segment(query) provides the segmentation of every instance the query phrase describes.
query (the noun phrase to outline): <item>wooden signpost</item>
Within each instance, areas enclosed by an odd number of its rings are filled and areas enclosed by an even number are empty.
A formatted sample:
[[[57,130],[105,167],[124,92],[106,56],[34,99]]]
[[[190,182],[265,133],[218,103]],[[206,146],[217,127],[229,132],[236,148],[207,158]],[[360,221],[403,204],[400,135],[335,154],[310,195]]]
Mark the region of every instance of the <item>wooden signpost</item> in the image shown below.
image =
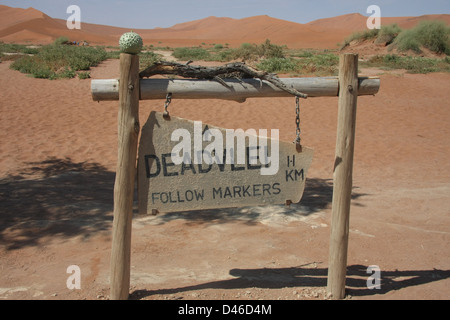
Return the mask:
[[[161,112],[151,112],[147,122],[142,131],[139,150],[138,182],[139,198],[139,209],[141,213],[186,211],[203,209],[293,203],[299,202],[303,193],[307,171],[312,161],[312,150],[304,146],[301,153],[297,152],[295,144],[253,135],[242,130],[228,130],[172,116],[167,121]],[[182,163],[174,164],[172,157],[174,150],[185,142],[186,148],[180,150]],[[171,141],[171,134],[179,132],[185,134],[177,141]]]
[[[235,80],[222,79],[226,86],[215,81],[199,80],[139,79],[139,56],[122,53],[121,58],[121,75],[119,80],[93,80],[91,84],[92,97],[95,101],[119,100],[118,133],[118,161],[114,193],[114,214],[111,265],[111,299],[127,299],[129,294],[132,205],[136,174],[138,168],[139,200],[140,210],[147,212],[156,210],[173,211],[275,203],[298,202],[303,192],[306,173],[312,158],[312,150],[305,148],[299,154],[293,143],[279,143],[279,168],[273,175],[264,175],[260,172],[269,163],[258,152],[258,145],[246,143],[241,154],[243,162],[227,163],[219,162],[227,152],[217,147],[214,152],[201,142],[188,158],[184,158],[185,151],[193,146],[190,142],[182,149],[171,143],[168,134],[177,129],[185,129],[184,133],[195,136],[195,122],[174,117],[166,121],[160,113],[152,113],[143,129],[139,155],[139,169],[136,163],[140,126],[138,117],[139,99],[164,99],[169,92],[176,98],[185,99],[219,98],[242,102],[251,97],[278,97],[291,95],[265,82],[252,79]],[[328,96],[339,96],[338,107],[338,129],[337,133],[329,259],[328,290],[336,300],[345,298],[345,285],[352,178],[353,156],[355,134],[357,95],[372,95],[378,92],[380,84],[379,78],[357,77],[358,56],[354,54],[342,54],[340,58],[339,77],[281,79],[285,84],[311,97]],[[198,151],[210,158],[218,158],[217,162],[179,162],[179,158],[192,160]],[[219,132],[223,135],[225,129],[202,126],[199,141],[206,135]],[[178,159],[174,164],[174,158],[181,149]]]

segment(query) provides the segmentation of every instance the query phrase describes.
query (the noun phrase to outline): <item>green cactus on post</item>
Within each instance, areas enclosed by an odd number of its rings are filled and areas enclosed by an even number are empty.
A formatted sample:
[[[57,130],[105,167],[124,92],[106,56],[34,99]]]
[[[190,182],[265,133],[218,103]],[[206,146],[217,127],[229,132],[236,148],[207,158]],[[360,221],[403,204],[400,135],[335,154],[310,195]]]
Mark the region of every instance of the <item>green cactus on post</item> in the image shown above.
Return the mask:
[[[138,54],[141,52],[143,45],[143,41],[141,37],[136,33],[132,31],[126,33],[122,35],[119,41],[119,45],[121,50],[121,52],[125,53],[134,54]]]

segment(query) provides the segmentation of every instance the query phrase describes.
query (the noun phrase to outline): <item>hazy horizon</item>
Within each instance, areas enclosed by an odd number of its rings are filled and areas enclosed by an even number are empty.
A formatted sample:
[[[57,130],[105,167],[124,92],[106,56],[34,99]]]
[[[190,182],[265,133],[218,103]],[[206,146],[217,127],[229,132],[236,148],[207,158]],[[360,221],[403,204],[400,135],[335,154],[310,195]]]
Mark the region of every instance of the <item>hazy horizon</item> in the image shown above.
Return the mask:
[[[133,0],[129,1],[119,0],[110,1],[102,0],[62,0],[58,1],[50,0],[1,0],[0,4],[18,8],[27,8],[32,7],[43,12],[53,18],[66,19],[71,15],[67,13],[67,8],[71,5],[78,5],[81,10],[81,22],[118,27],[141,29],[166,28],[181,23],[206,18],[212,16],[239,19],[254,16],[266,15],[275,18],[303,24],[320,19],[354,13],[369,17],[372,13],[366,10],[371,5],[379,5],[381,12],[381,22],[383,17],[419,16],[430,14],[450,14],[450,1],[446,0],[414,1],[394,0],[344,0],[340,1],[326,0],[307,1],[291,0],[280,0],[275,2],[267,0],[230,0],[226,2],[215,0],[153,0],[149,1],[141,0]]]

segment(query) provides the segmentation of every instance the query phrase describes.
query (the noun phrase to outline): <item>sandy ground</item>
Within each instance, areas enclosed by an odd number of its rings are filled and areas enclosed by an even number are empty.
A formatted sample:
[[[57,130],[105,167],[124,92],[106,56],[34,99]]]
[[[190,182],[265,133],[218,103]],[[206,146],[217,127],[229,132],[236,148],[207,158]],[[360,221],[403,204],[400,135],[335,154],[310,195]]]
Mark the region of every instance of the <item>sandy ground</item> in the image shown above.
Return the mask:
[[[52,81],[36,79],[9,69],[9,62],[1,62],[0,70],[0,299],[108,299],[114,178],[117,158],[117,102],[92,102],[90,92],[90,81],[77,79]],[[359,97],[356,134],[353,199],[351,209],[347,288],[348,299],[450,299],[450,109],[449,74],[412,75],[401,72],[380,73],[381,88],[377,96]],[[133,218],[130,298],[155,300],[178,299],[325,299],[331,214],[332,181],[337,119],[337,98],[311,98],[301,104],[302,143],[316,150],[302,201],[288,208],[280,206],[198,211],[147,216],[135,214]],[[295,135],[295,98],[251,99],[242,104],[217,100],[173,100],[170,109],[173,115],[227,128],[280,129],[281,140],[292,141]],[[94,79],[118,77],[118,59],[103,63],[91,72]],[[381,271],[381,289],[367,289],[367,267],[377,264]],[[81,271],[81,289],[69,290],[67,267],[77,265]],[[163,110],[163,101],[142,101],[140,111],[141,125],[152,110]]]

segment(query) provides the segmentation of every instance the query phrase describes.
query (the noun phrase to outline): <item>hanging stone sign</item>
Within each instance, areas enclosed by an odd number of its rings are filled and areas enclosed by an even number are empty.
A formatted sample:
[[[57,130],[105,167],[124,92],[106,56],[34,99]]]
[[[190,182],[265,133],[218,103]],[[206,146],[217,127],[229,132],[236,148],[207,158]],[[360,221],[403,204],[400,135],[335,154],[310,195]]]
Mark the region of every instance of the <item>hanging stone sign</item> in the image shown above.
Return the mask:
[[[242,130],[225,129],[204,124],[199,121],[193,121],[171,116],[167,121],[160,112],[152,112],[143,128],[139,147],[138,178],[139,212],[143,213],[184,211],[217,208],[236,207],[276,204],[295,203],[299,202],[303,193],[307,171],[312,161],[313,151],[303,146],[302,152],[297,152],[295,143],[278,141],[279,134],[277,129]]]

